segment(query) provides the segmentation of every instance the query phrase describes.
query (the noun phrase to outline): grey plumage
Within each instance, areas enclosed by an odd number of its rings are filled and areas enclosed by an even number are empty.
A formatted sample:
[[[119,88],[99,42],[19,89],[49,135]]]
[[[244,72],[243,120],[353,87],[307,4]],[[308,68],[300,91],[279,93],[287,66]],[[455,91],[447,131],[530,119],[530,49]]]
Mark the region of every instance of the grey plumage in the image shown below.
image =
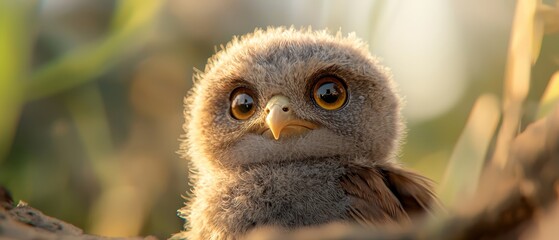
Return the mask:
[[[183,234],[190,239],[238,239],[254,228],[265,226],[275,226],[287,229],[333,222],[359,222],[365,224],[376,224],[408,221],[408,212],[423,212],[434,199],[427,180],[400,168],[395,158],[404,128],[400,114],[400,101],[390,74],[368,51],[367,46],[354,36],[329,35],[326,31],[299,30],[282,28],[269,28],[235,39],[209,60],[204,72],[194,77],[198,80],[185,100],[185,129],[187,136],[182,145],[185,157],[191,160],[194,171],[192,180],[193,192],[189,204],[182,211],[188,222],[187,230]],[[278,113],[301,120],[312,125],[302,128],[304,133],[290,137],[287,129],[276,141],[262,131],[270,131],[270,100],[280,95],[289,106]],[[333,110],[322,109],[313,98],[313,85],[325,76],[340,79],[347,91],[347,98],[343,106]],[[244,121],[232,115],[232,94],[239,86],[252,93],[254,112]],[[386,196],[385,200],[366,198],[371,197]]]

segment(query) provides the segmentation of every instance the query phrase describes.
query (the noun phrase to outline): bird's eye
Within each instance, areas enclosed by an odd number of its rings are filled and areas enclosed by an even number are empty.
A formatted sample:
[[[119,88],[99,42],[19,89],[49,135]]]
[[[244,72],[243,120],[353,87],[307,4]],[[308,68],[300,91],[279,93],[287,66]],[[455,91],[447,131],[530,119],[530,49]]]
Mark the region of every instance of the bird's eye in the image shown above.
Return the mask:
[[[231,95],[231,115],[236,119],[241,120],[245,120],[251,117],[254,113],[256,109],[254,95],[251,90],[243,87],[241,87],[234,90]]]
[[[334,77],[324,77],[318,80],[315,84],[313,88],[313,98],[317,105],[324,109],[329,110],[336,110],[342,107],[346,101],[347,97],[347,93],[345,85],[338,79]]]

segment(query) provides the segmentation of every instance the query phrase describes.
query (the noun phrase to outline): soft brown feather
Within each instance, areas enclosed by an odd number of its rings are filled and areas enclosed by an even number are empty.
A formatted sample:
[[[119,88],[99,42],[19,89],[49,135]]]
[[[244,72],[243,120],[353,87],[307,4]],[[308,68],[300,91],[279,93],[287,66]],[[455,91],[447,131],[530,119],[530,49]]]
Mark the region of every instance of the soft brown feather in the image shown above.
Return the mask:
[[[340,179],[341,186],[350,198],[350,207],[348,210],[348,217],[361,224],[368,225],[388,224],[395,223],[402,225],[409,223],[411,218],[427,213],[432,212],[437,201],[432,189],[431,182],[427,179],[415,173],[393,166],[386,166],[368,167],[355,165],[351,165],[347,167],[348,172]]]
[[[261,30],[234,40],[208,61],[204,72],[196,75],[197,80],[185,102],[185,138],[182,145],[182,152],[191,162],[196,174],[191,174],[193,189],[189,203],[182,211],[188,220],[185,227],[190,240],[237,239],[257,227],[276,226],[292,229],[354,219],[368,225],[409,223],[408,210],[425,207],[426,201],[413,201],[421,188],[412,186],[418,180],[394,169],[353,167],[348,170],[346,165],[369,166],[394,165],[404,127],[400,112],[401,100],[389,70],[371,55],[365,43],[353,35],[331,35],[324,31],[299,30],[279,27]],[[264,107],[276,95],[283,95],[289,98],[292,111],[297,118],[314,123],[319,127],[299,137],[283,138],[277,141],[263,136],[259,131],[266,123],[267,114]],[[335,111],[323,109],[315,103],[311,95],[313,84],[322,76],[334,76],[341,79],[347,86],[348,98],[345,106]],[[254,91],[256,102],[254,115],[242,122],[230,115],[231,93],[239,87],[248,87]]]

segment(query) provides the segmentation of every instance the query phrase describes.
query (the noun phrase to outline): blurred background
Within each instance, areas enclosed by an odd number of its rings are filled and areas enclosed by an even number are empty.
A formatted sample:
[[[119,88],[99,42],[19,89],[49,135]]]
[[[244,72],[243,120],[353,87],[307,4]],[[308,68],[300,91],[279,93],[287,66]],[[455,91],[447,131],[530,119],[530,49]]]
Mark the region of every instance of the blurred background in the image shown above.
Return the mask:
[[[183,206],[183,197],[189,188],[187,162],[176,154],[181,133],[183,98],[192,83],[193,68],[202,69],[217,45],[227,43],[232,37],[270,26],[293,26],[355,33],[369,43],[370,50],[391,68],[406,102],[404,112],[408,126],[408,136],[400,154],[404,164],[440,182],[475,101],[482,94],[501,98],[511,25],[515,9],[515,1],[450,0],[414,1],[312,0],[308,1],[212,0],[201,1],[189,0],[0,0],[0,184],[10,189],[15,199],[25,201],[46,214],[74,224],[89,233],[111,236],[153,235],[165,238],[181,229],[183,221],[176,216],[176,210]],[[559,63],[559,39],[556,34],[544,37],[539,58],[531,75],[548,80]],[[534,82],[526,102],[528,116],[533,115],[547,82]]]

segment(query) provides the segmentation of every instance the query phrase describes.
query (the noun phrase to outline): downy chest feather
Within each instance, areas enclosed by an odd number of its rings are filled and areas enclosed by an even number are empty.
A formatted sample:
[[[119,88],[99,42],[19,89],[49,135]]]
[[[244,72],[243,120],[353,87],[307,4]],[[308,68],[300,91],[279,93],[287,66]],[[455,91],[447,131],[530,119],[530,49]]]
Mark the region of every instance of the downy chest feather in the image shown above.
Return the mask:
[[[340,186],[339,179],[345,171],[343,166],[336,161],[305,161],[252,166],[236,173],[234,177],[224,179],[218,182],[215,187],[219,189],[212,198],[216,201],[207,205],[213,216],[212,222],[234,232],[242,233],[254,227],[271,225],[289,228],[321,224],[344,219],[349,205],[349,201]]]

